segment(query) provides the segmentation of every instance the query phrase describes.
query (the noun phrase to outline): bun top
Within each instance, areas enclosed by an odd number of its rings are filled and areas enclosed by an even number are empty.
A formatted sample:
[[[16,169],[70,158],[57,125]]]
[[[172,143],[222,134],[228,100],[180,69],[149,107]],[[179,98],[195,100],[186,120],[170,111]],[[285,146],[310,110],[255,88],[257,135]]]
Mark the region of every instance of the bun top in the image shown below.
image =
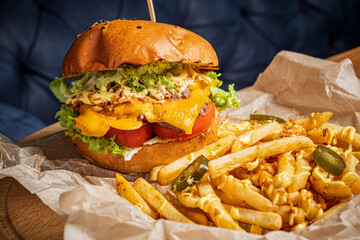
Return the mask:
[[[116,20],[108,22],[102,21],[96,23],[86,31],[79,35],[74,42],[64,58],[62,71],[65,78],[75,77],[84,73],[95,70],[114,70],[125,65],[142,65],[157,61],[179,62],[196,65],[199,69],[214,70],[218,69],[218,60],[215,52],[211,45],[205,39],[194,33],[178,26],[141,20]]]

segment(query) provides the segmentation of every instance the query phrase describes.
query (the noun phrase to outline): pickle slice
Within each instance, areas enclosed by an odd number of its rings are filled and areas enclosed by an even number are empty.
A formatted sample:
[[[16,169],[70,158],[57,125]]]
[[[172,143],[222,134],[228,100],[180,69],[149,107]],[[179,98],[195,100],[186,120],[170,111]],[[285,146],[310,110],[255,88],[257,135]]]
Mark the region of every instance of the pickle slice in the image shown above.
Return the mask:
[[[174,189],[175,190],[180,192],[185,191],[197,183],[205,174],[208,170],[208,164],[209,160],[203,155],[201,155],[191,162],[174,180],[171,185]]]
[[[272,122],[285,123],[285,120],[279,117],[274,116],[270,115],[262,114],[250,114],[250,120],[259,121]]]
[[[335,176],[338,176],[342,174],[346,167],[346,165],[342,158],[334,151],[333,150],[322,145],[318,145],[315,149],[312,154],[312,157],[317,164],[323,169],[329,173]]]

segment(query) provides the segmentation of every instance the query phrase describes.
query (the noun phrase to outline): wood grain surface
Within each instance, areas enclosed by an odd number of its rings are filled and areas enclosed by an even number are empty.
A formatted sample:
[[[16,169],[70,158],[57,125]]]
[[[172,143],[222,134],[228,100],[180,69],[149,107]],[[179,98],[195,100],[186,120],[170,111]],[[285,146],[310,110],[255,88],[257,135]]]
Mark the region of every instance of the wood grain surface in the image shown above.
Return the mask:
[[[64,227],[66,220],[55,213],[39,199],[36,195],[32,194],[14,179],[9,177],[0,179],[0,239],[62,239]],[[358,77],[360,77],[360,47],[356,48],[329,58],[327,59],[338,62],[345,58],[350,58],[353,62],[355,71]],[[58,123],[47,127],[29,136],[20,142],[24,142],[39,138],[58,131],[62,130]]]

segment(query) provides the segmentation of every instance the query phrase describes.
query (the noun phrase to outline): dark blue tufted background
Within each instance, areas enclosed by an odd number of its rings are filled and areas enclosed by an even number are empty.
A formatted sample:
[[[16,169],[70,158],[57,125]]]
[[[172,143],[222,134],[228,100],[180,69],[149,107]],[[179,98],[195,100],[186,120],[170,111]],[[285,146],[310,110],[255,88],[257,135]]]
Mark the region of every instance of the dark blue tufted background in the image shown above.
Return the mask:
[[[175,24],[196,32],[208,40],[216,50],[219,58],[223,82],[228,83],[234,82],[237,90],[252,85],[258,74],[263,71],[276,53],[284,49],[324,58],[347,49],[360,45],[360,1],[355,0],[208,0],[153,0],[158,22]],[[0,7],[0,132],[16,141],[37,130],[55,121],[54,116],[59,107],[58,101],[48,89],[48,85],[53,78],[61,75],[61,67],[63,58],[76,36],[99,19],[111,20],[119,18],[149,19],[146,0],[79,0],[1,0]]]

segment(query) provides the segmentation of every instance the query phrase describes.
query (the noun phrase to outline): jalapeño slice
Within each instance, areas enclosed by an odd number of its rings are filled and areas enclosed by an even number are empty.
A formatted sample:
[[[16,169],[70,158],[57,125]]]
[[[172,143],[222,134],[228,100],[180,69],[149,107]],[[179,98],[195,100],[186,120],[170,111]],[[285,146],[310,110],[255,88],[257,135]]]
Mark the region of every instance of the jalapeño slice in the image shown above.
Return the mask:
[[[317,164],[323,169],[329,173],[335,176],[337,176],[341,175],[346,167],[345,163],[339,155],[334,151],[333,150],[322,145],[318,145],[315,149],[312,154],[312,157]]]
[[[171,185],[174,189],[175,190],[181,192],[186,190],[196,184],[205,174],[208,170],[208,164],[209,160],[203,155],[201,155],[191,162],[174,180]]]
[[[272,122],[285,123],[285,120],[279,117],[274,116],[270,115],[262,114],[250,114],[250,120],[259,121]]]

